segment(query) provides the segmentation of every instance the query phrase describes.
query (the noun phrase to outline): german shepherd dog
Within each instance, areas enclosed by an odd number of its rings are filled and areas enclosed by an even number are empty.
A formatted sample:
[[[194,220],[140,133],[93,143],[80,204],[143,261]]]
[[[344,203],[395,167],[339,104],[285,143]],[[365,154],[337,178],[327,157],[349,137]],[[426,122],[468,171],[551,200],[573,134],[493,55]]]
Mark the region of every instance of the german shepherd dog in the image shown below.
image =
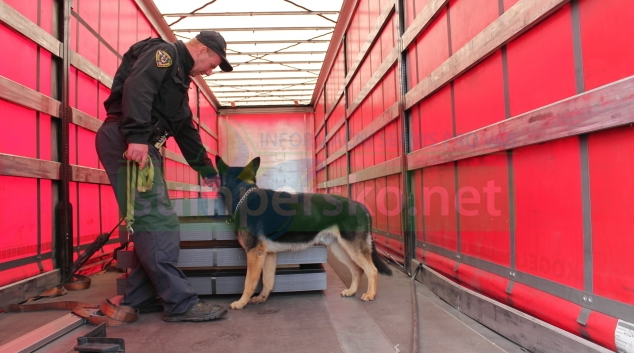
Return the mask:
[[[368,278],[368,288],[366,293],[361,296],[361,300],[370,301],[375,299],[377,288],[377,273],[392,275],[391,269],[376,252],[371,233],[371,219],[368,209],[360,203],[340,196],[304,193],[294,194],[258,188],[256,184],[256,174],[260,164],[260,158],[256,157],[244,167],[230,167],[217,155],[216,162],[220,178],[220,194],[224,199],[229,215],[228,222],[233,223],[236,229],[238,241],[247,253],[247,270],[243,294],[239,300],[229,305],[233,309],[242,309],[249,303],[257,304],[266,301],[273,287],[276,269],[276,253],[282,251],[296,251],[305,249],[315,244],[325,244],[350,269],[352,276],[351,286],[340,293],[345,297],[355,296],[364,271]],[[261,273],[263,287],[258,296],[252,297],[260,278]]]

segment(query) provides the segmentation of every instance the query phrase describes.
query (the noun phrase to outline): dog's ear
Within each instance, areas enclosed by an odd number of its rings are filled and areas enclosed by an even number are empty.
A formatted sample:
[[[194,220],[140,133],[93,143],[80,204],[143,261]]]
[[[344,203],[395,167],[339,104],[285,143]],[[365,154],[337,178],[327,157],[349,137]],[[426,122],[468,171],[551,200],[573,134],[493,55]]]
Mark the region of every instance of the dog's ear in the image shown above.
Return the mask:
[[[239,176],[240,179],[246,181],[255,183],[256,181],[256,177],[255,177],[258,169],[260,165],[260,158],[256,157],[244,167]]]
[[[216,164],[219,174],[224,174],[229,168],[229,167],[222,159],[218,154],[216,157]]]

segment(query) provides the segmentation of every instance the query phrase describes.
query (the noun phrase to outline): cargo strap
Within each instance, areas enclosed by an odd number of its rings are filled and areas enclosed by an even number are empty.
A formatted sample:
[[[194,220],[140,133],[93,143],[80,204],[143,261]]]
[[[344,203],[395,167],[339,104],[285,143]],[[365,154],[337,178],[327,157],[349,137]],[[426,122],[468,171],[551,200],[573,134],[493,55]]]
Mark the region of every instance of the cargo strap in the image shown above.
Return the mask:
[[[13,304],[6,308],[6,312],[25,312],[40,311],[52,309],[63,310],[70,310],[76,315],[83,318],[88,322],[94,325],[98,325],[104,323],[108,326],[119,326],[137,321],[139,317],[139,310],[128,306],[118,306],[113,304],[108,298],[99,305],[94,305],[76,301],[65,301],[25,305]],[[89,312],[90,309],[94,310],[98,309],[104,315],[99,315]]]
[[[138,165],[135,161],[127,160],[127,180],[126,184],[127,190],[127,194],[126,198],[127,200],[125,221],[127,230],[130,236],[135,233],[132,227],[134,220],[134,213],[135,195],[137,190],[140,192],[150,191],[153,185],[154,173],[154,168],[150,157],[148,155],[148,160],[147,164],[143,169],[139,170]]]

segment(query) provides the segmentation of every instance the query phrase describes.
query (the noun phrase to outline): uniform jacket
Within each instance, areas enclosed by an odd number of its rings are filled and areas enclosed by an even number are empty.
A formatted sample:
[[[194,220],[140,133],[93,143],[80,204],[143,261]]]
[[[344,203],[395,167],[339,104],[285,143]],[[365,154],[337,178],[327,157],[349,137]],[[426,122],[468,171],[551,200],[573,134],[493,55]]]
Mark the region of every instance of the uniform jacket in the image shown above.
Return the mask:
[[[133,45],[124,55],[121,63],[115,75],[110,96],[104,103],[108,115],[118,115],[121,130],[129,143],[148,143],[157,122],[171,132],[189,165],[204,177],[217,174],[215,169],[204,148],[199,133],[193,125],[188,93],[191,80],[189,73],[195,62],[181,40],[172,44],[158,38],[153,38],[141,41]]]

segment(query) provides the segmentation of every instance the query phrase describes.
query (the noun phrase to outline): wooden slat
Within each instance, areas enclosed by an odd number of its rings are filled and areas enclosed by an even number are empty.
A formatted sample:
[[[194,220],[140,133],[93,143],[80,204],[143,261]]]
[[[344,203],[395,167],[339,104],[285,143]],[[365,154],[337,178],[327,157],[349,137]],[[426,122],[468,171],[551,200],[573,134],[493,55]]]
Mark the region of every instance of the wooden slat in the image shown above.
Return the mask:
[[[330,116],[334,111],[339,103],[340,100],[343,99],[346,86],[344,86],[346,85],[342,86],[340,90],[335,96],[334,102],[333,102],[329,108],[325,113],[325,121],[327,121],[330,117]]]
[[[469,69],[485,59],[505,44],[527,31],[568,2],[570,0],[521,0],[512,7],[471,40],[413,88],[405,96],[405,109],[408,109],[433,93]]]
[[[218,140],[218,138],[217,134],[213,131],[212,132],[211,128],[204,123],[200,123],[200,127],[204,130],[211,136],[217,140]]]
[[[355,183],[387,176],[395,174],[401,173],[403,169],[402,166],[402,157],[398,157],[385,162],[384,162],[372,167],[367,168],[355,173],[350,174],[349,179],[350,184]]]
[[[59,114],[61,102],[47,96],[11,80],[4,77],[0,76],[0,98],[41,112],[55,117],[59,117]]]
[[[56,180],[60,179],[60,164],[61,163],[7,154],[0,153],[0,175],[37,178]]]
[[[627,78],[593,90],[498,123],[454,138],[439,144],[433,145],[408,154],[408,169],[411,170],[505,150],[601,130],[634,123],[634,76]]]
[[[164,157],[170,160],[178,162],[184,164],[188,164],[186,159],[185,158],[185,157],[170,150],[164,148],[163,153]]]
[[[350,105],[347,110],[347,116],[352,116],[353,113],[359,106],[367,96],[382,79],[385,75],[392,67],[397,61],[399,54],[399,47],[395,46],[390,53],[374,73],[370,79],[361,90],[354,100]]]
[[[102,184],[109,185],[110,182],[106,173],[104,170],[98,169],[75,165],[71,165],[71,181],[98,184]]]
[[[61,281],[59,269],[57,269],[52,271],[46,272],[20,281],[6,286],[0,287],[0,307],[4,308],[12,304],[16,304],[40,294],[46,290],[58,285]]]
[[[351,138],[348,142],[347,147],[349,151],[358,145],[362,143],[367,139],[371,137],[383,128],[399,117],[399,102],[395,102],[395,103],[374,120],[367,126],[361,131]]]
[[[71,106],[71,123],[75,124],[84,128],[91,131],[96,132],[103,123],[102,121],[83,112]]]
[[[344,89],[348,86],[350,82],[359,69],[364,59],[369,55],[371,47],[375,43],[388,21],[391,17],[395,10],[395,0],[390,0],[383,6],[386,6],[376,20],[372,29],[368,35],[366,40],[363,44],[354,62],[349,69],[346,77],[344,81]]]
[[[338,186],[347,185],[348,183],[348,176],[344,176],[336,179],[330,180],[326,182],[318,184],[318,188],[326,188]]]
[[[417,36],[425,30],[431,23],[441,10],[445,7],[449,0],[430,0],[416,17],[410,26],[402,36],[403,48],[407,49]]]
[[[326,143],[331,140],[334,136],[336,136],[339,130],[345,123],[347,118],[344,116],[340,118],[338,122],[334,124],[329,132],[326,136],[325,141]]]
[[[200,118],[198,116],[194,115],[192,115],[192,119],[195,123],[200,124]]]
[[[0,0],[0,21],[31,40],[57,57],[63,57],[62,50],[62,43],[53,36],[27,18],[7,4],[4,1]]]
[[[72,51],[70,53],[70,61],[71,65],[78,69],[89,76],[97,80],[102,83],[105,87],[111,88],[113,83],[113,78],[108,75],[96,65],[91,62],[76,52]]]
[[[347,146],[342,146],[342,148],[341,148],[328,157],[325,162],[325,165],[328,165],[332,163],[343,156],[346,155],[347,150]]]
[[[201,191],[201,187],[199,185],[182,183],[181,182],[167,181],[166,182],[166,183],[168,190],[173,191]],[[203,191],[211,191],[210,188],[203,187]]]

